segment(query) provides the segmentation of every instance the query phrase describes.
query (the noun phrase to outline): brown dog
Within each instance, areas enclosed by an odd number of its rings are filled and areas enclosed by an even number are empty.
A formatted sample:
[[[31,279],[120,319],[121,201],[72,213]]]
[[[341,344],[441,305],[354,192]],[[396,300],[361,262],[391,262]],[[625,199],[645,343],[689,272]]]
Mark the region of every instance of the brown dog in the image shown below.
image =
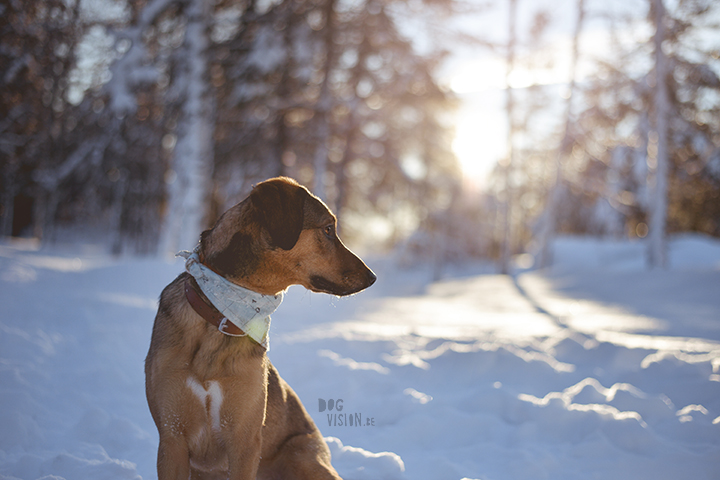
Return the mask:
[[[184,272],[162,291],[146,365],[146,393],[151,412],[159,432],[158,479],[340,479],[330,462],[330,453],[320,433],[295,393],[283,380],[267,358],[265,347],[247,336],[229,336],[219,331],[213,316],[222,317],[205,296],[192,276]],[[280,177],[258,184],[247,198],[224,213],[211,230],[203,232],[197,252],[199,262],[232,283],[264,295],[276,295],[295,283],[314,291],[341,296],[356,293],[373,284],[377,278],[362,261],[344,246],[336,234],[336,218],[320,200],[291,179]]]

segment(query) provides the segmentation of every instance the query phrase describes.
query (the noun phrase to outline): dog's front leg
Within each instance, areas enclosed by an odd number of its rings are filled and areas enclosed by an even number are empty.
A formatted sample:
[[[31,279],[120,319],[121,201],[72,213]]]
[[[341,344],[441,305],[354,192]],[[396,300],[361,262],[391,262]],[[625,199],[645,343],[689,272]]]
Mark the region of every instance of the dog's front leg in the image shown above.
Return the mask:
[[[256,480],[258,468],[260,462],[262,441],[260,428],[255,429],[256,433],[252,435],[248,435],[248,428],[236,428],[233,433],[232,438],[228,443],[228,455],[229,471],[228,480]]]
[[[180,479],[185,480],[189,478],[190,474],[189,453],[186,439],[182,436],[161,435],[158,452],[157,471],[158,469],[158,480],[171,480]]]
[[[262,432],[267,399],[266,374],[262,369],[252,370],[252,375],[247,375],[240,381],[227,382],[222,386],[227,397],[223,404],[222,416],[225,420],[222,424],[222,435],[229,466],[228,480],[256,480],[257,473],[261,457],[262,441]]]
[[[318,430],[308,433],[295,435],[285,441],[279,451],[268,463],[264,464],[261,478],[291,480],[342,480],[331,464],[330,452]]]

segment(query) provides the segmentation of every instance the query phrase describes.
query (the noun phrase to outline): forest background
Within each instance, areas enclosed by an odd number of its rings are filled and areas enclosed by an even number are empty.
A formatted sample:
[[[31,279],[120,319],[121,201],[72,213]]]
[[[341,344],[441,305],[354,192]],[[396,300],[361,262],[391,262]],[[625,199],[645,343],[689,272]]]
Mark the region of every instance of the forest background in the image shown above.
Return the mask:
[[[514,257],[546,266],[552,262],[548,247],[559,233],[647,239],[649,265],[662,266],[666,262],[664,239],[668,233],[692,231],[720,237],[720,7],[709,0],[562,1],[486,0],[2,0],[0,10],[0,235],[34,237],[45,243],[98,240],[114,253],[166,254],[190,248],[217,216],[246,195],[253,184],[275,175],[289,175],[309,187],[339,215],[343,237],[354,245],[399,247],[407,259],[430,258],[437,264],[473,257],[495,260],[507,272]],[[491,124],[465,120],[459,112],[485,109]],[[480,96],[495,105],[472,103]]]

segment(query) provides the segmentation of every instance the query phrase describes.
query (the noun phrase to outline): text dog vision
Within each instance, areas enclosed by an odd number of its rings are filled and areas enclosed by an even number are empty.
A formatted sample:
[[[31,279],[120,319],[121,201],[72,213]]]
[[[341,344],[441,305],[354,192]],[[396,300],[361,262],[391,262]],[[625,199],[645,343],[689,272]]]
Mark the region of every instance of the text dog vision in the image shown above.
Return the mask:
[[[318,398],[319,412],[323,412],[327,410],[329,412],[335,411],[335,413],[327,413],[328,426],[357,426],[375,426],[375,421],[374,417],[365,417],[363,420],[363,416],[360,412],[348,413],[341,413],[344,407],[343,399],[329,399],[327,400]]]

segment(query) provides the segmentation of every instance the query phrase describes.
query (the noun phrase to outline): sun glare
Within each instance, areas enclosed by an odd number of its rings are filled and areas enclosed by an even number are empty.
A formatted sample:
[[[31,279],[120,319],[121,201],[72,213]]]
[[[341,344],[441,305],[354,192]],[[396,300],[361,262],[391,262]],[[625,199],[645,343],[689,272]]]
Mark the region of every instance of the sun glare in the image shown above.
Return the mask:
[[[507,119],[505,108],[507,83],[514,89],[522,89],[535,85],[566,84],[569,58],[567,38],[557,38],[552,46],[556,52],[554,56],[557,60],[552,68],[530,69],[518,64],[506,79],[506,61],[500,56],[487,56],[469,59],[457,63],[448,75],[450,88],[460,97],[462,106],[456,116],[456,134],[453,144],[453,150],[459,161],[466,179],[477,186],[484,187],[487,181],[487,177],[498,161],[507,155]]]
[[[501,59],[487,58],[464,62],[457,67],[451,76],[449,82],[451,89],[460,96],[462,106],[457,112],[455,122],[455,137],[452,147],[461,166],[465,180],[471,184],[481,188],[485,185],[487,177],[499,159],[505,155],[506,147],[506,123],[503,108],[505,100],[505,78],[504,63]]]
[[[502,59],[489,57],[482,59],[465,61],[457,67],[451,76],[450,82],[450,86],[453,91],[459,94],[463,94],[479,92],[489,89],[505,88],[505,64]]]
[[[474,102],[459,112],[456,125],[456,135],[452,147],[460,163],[465,179],[476,186],[483,186],[497,161],[505,155],[506,147],[506,129],[501,108],[490,108],[492,99],[484,98]],[[487,107],[482,107],[483,103],[487,103]]]

